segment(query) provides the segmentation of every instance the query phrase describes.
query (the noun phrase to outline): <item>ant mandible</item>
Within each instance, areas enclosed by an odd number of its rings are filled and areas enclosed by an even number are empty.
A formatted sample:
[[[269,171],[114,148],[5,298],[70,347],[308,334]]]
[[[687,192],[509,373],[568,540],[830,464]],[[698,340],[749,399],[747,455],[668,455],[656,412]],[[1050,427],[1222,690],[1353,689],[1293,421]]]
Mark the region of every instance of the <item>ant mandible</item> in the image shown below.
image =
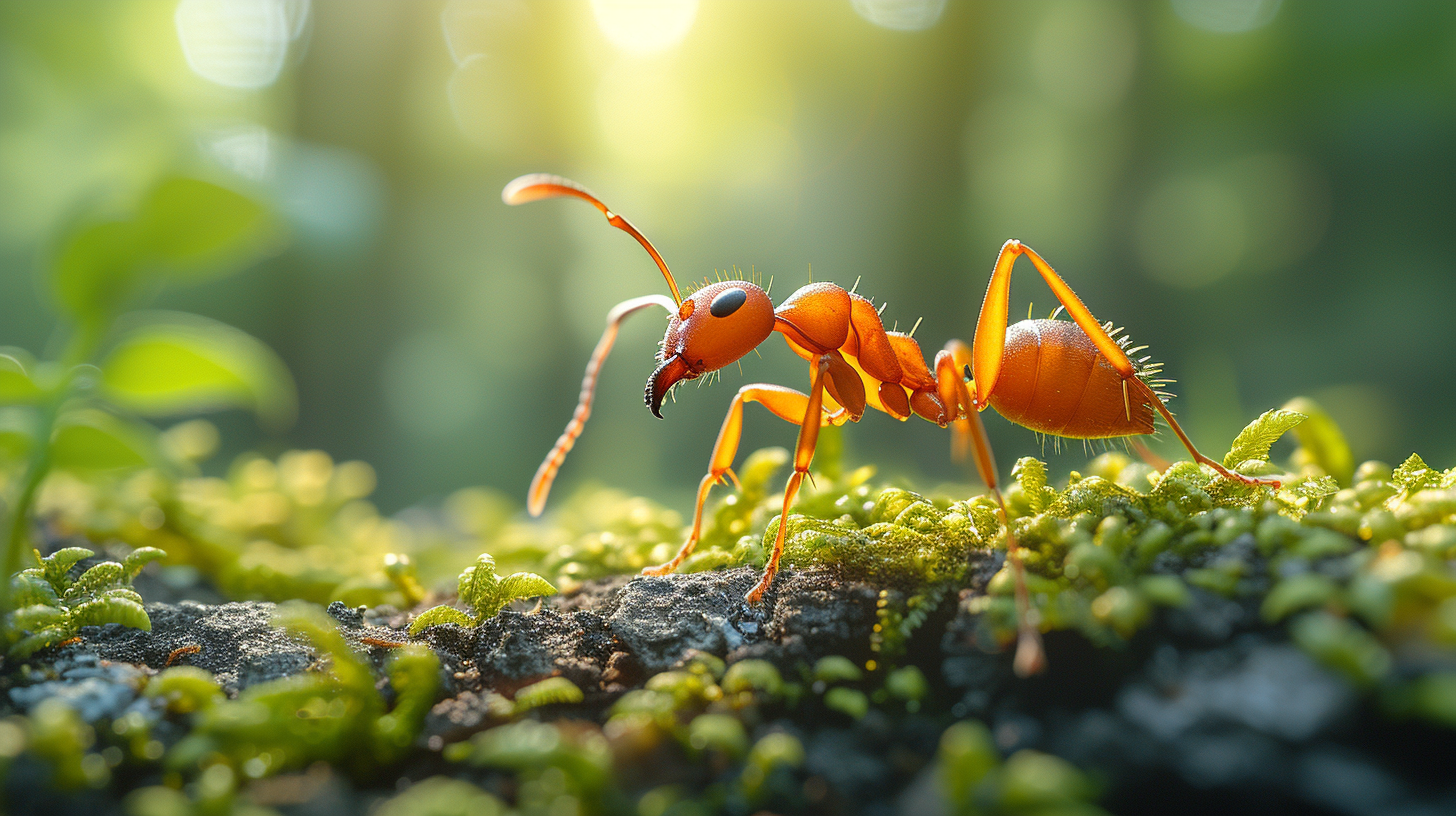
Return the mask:
[[[793,472],[786,485],[776,540],[760,581],[746,595],[747,602],[757,604],[774,579],[784,547],[788,513],[809,469],[821,426],[859,420],[868,406],[905,421],[913,414],[954,430],[953,453],[958,460],[973,451],[976,469],[998,505],[1008,535],[1007,552],[1014,569],[1020,634],[1015,668],[1024,675],[1040,670],[1043,654],[991,449],[978,413],[990,406],[1013,422],[1045,434],[1086,440],[1152,434],[1156,410],[1194,458],[1230,480],[1279,488],[1278,480],[1238,474],[1198,452],[1155,390],[1157,366],[1129,359],[1128,338],[1113,339],[1120,330],[1098,323],[1080,299],[1036,252],[1014,239],[1003,244],[987,288],[971,347],[951,339],[928,368],[918,343],[910,335],[884,329],[878,312],[868,299],[827,281],[802,286],[775,308],[766,291],[749,281],[730,280],[709,284],[683,298],[665,260],[643,234],[579,184],[552,174],[528,174],[511,181],[501,194],[508,205],[569,195],[589,202],[642,245],[664,275],[673,296],[649,295],[626,300],[609,311],[606,328],[588,363],[575,413],[533,479],[528,496],[529,513],[540,515],[555,476],[590,415],[598,373],[627,315],[657,305],[671,314],[644,397],[655,417],[672,386],[734,363],[778,331],[792,350],[811,364],[809,394],[766,382],[744,385],[734,397],[698,489],[691,533],[673,559],[642,574],[661,575],[672,572],[690,555],[700,537],[704,507],[710,488],[727,477],[738,483],[732,467],[741,438],[743,404],[756,401],[785,421],[799,425]],[[1074,321],[1026,319],[1008,326],[1009,283],[1015,260],[1027,256]]]

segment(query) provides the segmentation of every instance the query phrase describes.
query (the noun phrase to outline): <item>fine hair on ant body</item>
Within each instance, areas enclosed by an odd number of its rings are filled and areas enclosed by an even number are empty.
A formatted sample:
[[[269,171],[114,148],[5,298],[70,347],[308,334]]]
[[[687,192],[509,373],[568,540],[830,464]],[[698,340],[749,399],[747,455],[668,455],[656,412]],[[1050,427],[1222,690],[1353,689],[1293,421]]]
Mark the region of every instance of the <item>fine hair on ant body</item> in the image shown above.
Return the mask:
[[[749,281],[729,280],[708,284],[684,299],[666,262],[642,233],[579,184],[550,174],[530,174],[511,181],[501,193],[507,205],[565,196],[586,200],[643,246],[665,277],[673,298],[652,294],[626,300],[609,311],[604,332],[587,365],[578,405],[566,428],[540,466],[528,491],[528,512],[541,514],[554,478],[590,415],[598,374],[626,317],[650,306],[662,306],[671,316],[646,388],[644,401],[656,417],[672,386],[718,370],[742,358],[778,331],[796,354],[811,363],[808,394],[776,384],[755,383],[742,386],[733,399],[713,449],[709,469],[698,487],[691,533],[674,558],[642,573],[659,576],[672,572],[691,554],[701,534],[703,511],[710,488],[726,478],[738,483],[732,467],[741,440],[743,405],[753,401],[800,428],[776,539],[761,579],[745,596],[756,605],[773,582],[784,547],[788,514],[810,466],[821,427],[859,420],[868,407],[905,421],[913,414],[953,430],[953,456],[961,461],[969,454],[998,506],[1007,535],[1007,554],[1014,571],[1019,634],[1015,668],[1022,677],[1040,671],[1045,662],[1038,627],[1030,607],[1023,567],[1000,488],[994,458],[979,413],[991,406],[1008,419],[1042,434],[1087,440],[1153,434],[1155,412],[1161,415],[1193,457],[1225,478],[1253,485],[1279,486],[1277,479],[1242,475],[1199,453],[1155,390],[1157,368],[1128,359],[1127,338],[1113,339],[1122,330],[1098,322],[1076,294],[1037,253],[1014,239],[1004,244],[994,265],[971,345],[951,339],[929,365],[912,335],[886,329],[870,300],[832,283],[818,282],[801,287],[775,308],[766,291]],[[1009,283],[1013,264],[1026,255],[1073,320],[1028,320],[1008,326]]]

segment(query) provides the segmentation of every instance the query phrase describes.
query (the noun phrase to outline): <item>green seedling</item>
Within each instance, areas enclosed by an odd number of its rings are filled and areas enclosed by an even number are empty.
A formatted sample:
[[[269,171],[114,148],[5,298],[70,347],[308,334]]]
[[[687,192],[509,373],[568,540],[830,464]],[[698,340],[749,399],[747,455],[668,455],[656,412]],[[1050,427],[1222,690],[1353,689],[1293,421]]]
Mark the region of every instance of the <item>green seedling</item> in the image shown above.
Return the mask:
[[[41,566],[23,570],[11,580],[11,599],[17,607],[4,618],[4,638],[9,659],[24,659],[37,651],[75,637],[83,626],[97,626],[113,623],[149,631],[152,625],[140,597],[129,584],[147,563],[165,556],[164,552],[153,547],[134,550],[121,562],[107,561],[96,564],[74,579],[68,577],[74,565],[95,553],[82,547],[68,547],[44,557],[34,553]]]
[[[495,573],[495,559],[489,553],[483,553],[477,559],[476,563],[462,572],[458,580],[458,592],[460,600],[471,608],[470,614],[449,605],[436,606],[419,615],[410,625],[410,634],[415,635],[431,626],[452,623],[465,627],[477,626],[494,616],[509,603],[519,599],[556,594],[556,588],[538,574],[524,572],[516,573],[502,578]]]

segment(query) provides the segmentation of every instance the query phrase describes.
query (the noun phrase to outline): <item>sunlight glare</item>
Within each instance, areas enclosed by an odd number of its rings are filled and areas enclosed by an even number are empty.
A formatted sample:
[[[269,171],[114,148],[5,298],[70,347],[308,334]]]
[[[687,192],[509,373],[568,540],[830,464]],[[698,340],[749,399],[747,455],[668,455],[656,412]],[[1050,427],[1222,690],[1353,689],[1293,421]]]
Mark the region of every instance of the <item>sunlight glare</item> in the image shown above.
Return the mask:
[[[602,32],[610,42],[621,50],[636,54],[649,54],[664,51],[680,43],[691,29],[698,10],[698,0],[592,0],[593,13]]]

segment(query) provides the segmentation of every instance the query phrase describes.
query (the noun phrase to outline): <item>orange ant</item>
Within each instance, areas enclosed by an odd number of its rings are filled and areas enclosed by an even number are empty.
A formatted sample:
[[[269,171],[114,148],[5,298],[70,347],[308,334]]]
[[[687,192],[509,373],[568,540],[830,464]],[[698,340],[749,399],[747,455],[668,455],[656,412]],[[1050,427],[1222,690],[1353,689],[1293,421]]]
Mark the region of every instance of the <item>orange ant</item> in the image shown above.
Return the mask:
[[[786,486],[777,537],[761,579],[745,596],[750,604],[758,603],[774,578],[784,547],[788,514],[810,465],[821,426],[859,420],[868,406],[905,421],[913,414],[954,430],[953,453],[959,461],[973,451],[976,469],[997,503],[1008,534],[1007,551],[1015,576],[1020,635],[1015,665],[1022,676],[1041,670],[1044,658],[990,445],[978,413],[990,405],[1011,421],[1047,435],[1099,440],[1154,433],[1154,410],[1162,416],[1195,460],[1233,481],[1279,487],[1277,479],[1244,476],[1199,453],[1162,401],[1148,358],[1130,361],[1127,337],[1096,320],[1080,299],[1038,254],[1014,239],[1004,243],[992,272],[971,347],[951,339],[929,367],[912,334],[886,331],[871,300],[829,282],[809,283],[775,307],[764,289],[748,281],[730,280],[709,284],[684,299],[664,259],[642,233],[577,183],[548,173],[517,177],[504,188],[501,198],[510,205],[566,195],[586,200],[643,246],[665,277],[673,299],[653,294],[626,300],[609,311],[606,328],[589,361],[575,414],[535,475],[528,494],[529,513],[539,516],[556,473],[589,418],[599,370],[628,314],[659,305],[671,314],[644,397],[655,417],[672,386],[735,363],[777,330],[796,354],[810,363],[809,394],[766,382],[744,385],[733,399],[698,490],[691,534],[673,559],[642,574],[659,576],[674,571],[693,550],[700,536],[704,506],[711,487],[726,477],[738,484],[732,466],[740,441],[744,403],[757,402],[782,419],[800,426],[792,473]],[[1013,264],[1019,256],[1027,256],[1074,321],[1026,319],[1008,327],[1009,284]]]

